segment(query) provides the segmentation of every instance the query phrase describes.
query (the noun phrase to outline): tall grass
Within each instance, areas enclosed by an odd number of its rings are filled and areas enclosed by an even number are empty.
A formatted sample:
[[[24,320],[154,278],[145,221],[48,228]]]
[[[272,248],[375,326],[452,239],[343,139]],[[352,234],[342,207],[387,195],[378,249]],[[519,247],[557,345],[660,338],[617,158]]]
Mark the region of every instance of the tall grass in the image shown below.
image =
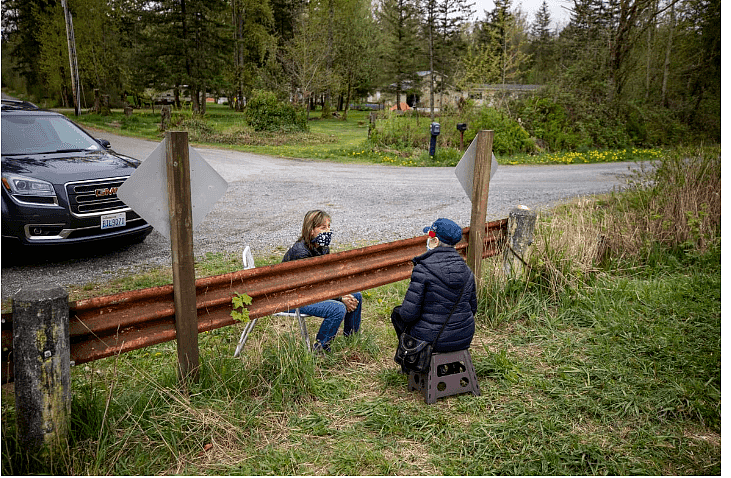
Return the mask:
[[[549,213],[539,216],[536,225],[536,242],[526,257],[528,276],[522,287],[531,287],[556,300],[563,294],[577,291],[592,284],[592,280],[598,275],[626,270],[655,270],[656,262],[686,260],[709,251],[720,250],[721,224],[721,177],[720,148],[679,149],[669,153],[649,167],[634,174],[628,182],[626,191],[595,198],[581,198],[556,208]]]
[[[2,473],[7,474],[47,473],[93,475],[119,474],[374,475],[651,475],[720,474],[721,305],[720,222],[720,180],[715,172],[716,156],[699,151],[671,156],[633,181],[633,190],[600,198],[579,200],[541,215],[523,276],[505,278],[500,258],[485,260],[472,355],[482,394],[449,397],[427,406],[420,395],[408,391],[407,382],[391,359],[397,341],[389,320],[390,310],[402,300],[408,280],[364,292],[363,331],[357,336],[335,338],[330,356],[314,356],[306,351],[293,321],[278,317],[260,318],[240,358],[231,357],[243,325],[201,334],[201,379],[182,391],[175,375],[175,344],[164,344],[72,368],[73,420],[68,451],[52,464],[38,461],[20,446],[16,434],[12,394],[2,393]],[[307,318],[311,333],[319,327],[319,319]],[[690,167],[704,157],[708,166]]]
[[[713,147],[675,150],[667,155],[652,172],[639,172],[633,181],[634,193],[612,197],[613,206],[627,216],[624,220],[615,222],[609,236],[608,247],[616,253],[621,250],[631,255],[647,255],[650,249],[648,244],[658,244],[674,250],[680,249],[705,251],[710,247],[716,247],[720,239],[721,211],[721,156],[720,147]]]

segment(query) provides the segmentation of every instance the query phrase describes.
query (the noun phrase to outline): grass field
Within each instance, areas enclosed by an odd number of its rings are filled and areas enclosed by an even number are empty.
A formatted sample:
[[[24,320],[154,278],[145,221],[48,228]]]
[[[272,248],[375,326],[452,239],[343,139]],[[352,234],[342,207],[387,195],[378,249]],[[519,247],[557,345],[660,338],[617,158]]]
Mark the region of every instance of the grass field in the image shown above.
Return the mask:
[[[400,122],[410,122],[409,129],[421,131],[423,147],[384,148],[374,146],[368,142],[369,117],[370,111],[349,110],[346,121],[340,118],[321,119],[321,111],[310,112],[309,132],[280,133],[276,132],[254,132],[244,123],[243,115],[221,105],[208,105],[205,118],[195,117],[187,109],[175,110],[173,114],[174,130],[188,130],[191,143],[211,145],[276,156],[345,162],[358,162],[381,163],[411,167],[426,166],[455,166],[464,152],[457,149],[441,147],[439,141],[434,157],[428,155],[428,118],[405,118]],[[508,157],[497,157],[501,164],[560,164],[650,160],[657,159],[663,151],[655,148],[630,148],[616,151],[591,150],[578,152],[558,152],[530,155],[524,154]],[[150,109],[135,110],[131,116],[125,116],[121,110],[112,110],[112,115],[86,114],[74,118],[72,110],[60,110],[81,124],[124,135],[136,136],[159,141],[163,136],[160,127],[161,118],[158,106],[154,114]]]
[[[391,308],[401,302],[406,281],[366,292],[362,335],[335,341],[332,355],[322,358],[306,353],[290,319],[270,318],[260,320],[239,360],[231,357],[242,326],[223,328],[200,336],[201,378],[185,395],[180,393],[175,372],[175,343],[167,343],[72,369],[73,408],[72,443],[55,471],[82,475],[129,474],[419,475],[596,475],[649,475],[720,474],[720,254],[720,250],[680,259],[661,253],[653,269],[601,275],[555,301],[534,283],[485,284],[472,352],[482,394],[453,396],[427,406],[420,395],[407,390],[406,380],[392,360],[396,339],[388,318]],[[13,435],[13,401],[3,393],[3,473],[54,472],[54,468],[24,460]],[[489,301],[503,304],[498,313],[487,314]],[[309,319],[310,330],[316,330],[319,322]]]

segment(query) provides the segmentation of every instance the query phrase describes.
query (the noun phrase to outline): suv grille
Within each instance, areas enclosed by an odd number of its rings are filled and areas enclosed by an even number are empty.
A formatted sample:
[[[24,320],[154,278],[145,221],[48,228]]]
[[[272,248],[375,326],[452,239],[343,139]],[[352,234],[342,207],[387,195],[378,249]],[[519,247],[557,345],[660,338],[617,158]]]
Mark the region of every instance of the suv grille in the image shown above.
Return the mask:
[[[71,212],[76,215],[82,215],[99,214],[114,210],[129,209],[121,200],[117,198],[117,190],[128,177],[122,178],[114,178],[68,183],[66,185],[66,190],[68,195]]]

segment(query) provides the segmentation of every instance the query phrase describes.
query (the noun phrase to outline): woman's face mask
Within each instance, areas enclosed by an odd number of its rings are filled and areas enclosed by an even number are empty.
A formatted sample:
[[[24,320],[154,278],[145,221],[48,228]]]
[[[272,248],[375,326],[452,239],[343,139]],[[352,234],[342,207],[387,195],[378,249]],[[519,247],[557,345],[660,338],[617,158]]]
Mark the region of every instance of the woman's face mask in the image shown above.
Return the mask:
[[[329,232],[322,232],[317,235],[312,241],[313,243],[319,245],[317,246],[325,247],[330,245],[332,234],[332,232],[327,231]]]
[[[310,243],[323,247],[329,246],[331,240],[332,234],[330,227],[330,222],[331,221],[327,220],[320,224],[312,230],[311,236],[312,238]]]

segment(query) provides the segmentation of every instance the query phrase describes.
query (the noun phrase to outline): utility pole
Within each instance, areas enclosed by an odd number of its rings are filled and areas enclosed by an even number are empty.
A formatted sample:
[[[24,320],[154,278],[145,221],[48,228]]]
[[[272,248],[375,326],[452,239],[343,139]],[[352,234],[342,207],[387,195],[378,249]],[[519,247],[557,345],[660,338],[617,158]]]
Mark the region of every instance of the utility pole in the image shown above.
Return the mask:
[[[62,0],[62,4],[64,12],[67,36],[69,54],[70,70],[72,85],[75,114],[76,116],[80,116],[80,109],[81,93],[80,84],[78,76],[78,68],[74,33],[72,19],[70,12],[68,8],[67,0]]]

